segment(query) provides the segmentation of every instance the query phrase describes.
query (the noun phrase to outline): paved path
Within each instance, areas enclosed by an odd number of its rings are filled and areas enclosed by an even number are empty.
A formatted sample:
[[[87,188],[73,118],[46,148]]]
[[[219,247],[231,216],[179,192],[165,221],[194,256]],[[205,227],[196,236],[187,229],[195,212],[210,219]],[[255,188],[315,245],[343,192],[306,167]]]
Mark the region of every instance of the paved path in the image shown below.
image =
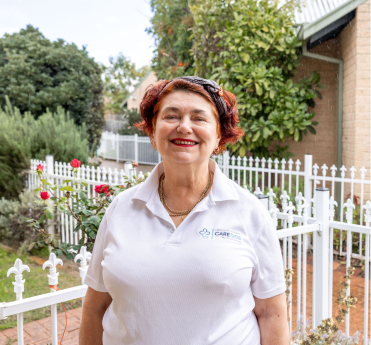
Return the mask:
[[[51,316],[40,320],[29,322],[24,325],[24,335],[25,345],[47,345],[51,344]],[[63,339],[62,345],[78,345],[78,339],[81,317],[82,307],[76,309],[68,310],[67,315],[68,319],[66,332]],[[0,332],[0,345],[17,345],[17,327],[9,329]],[[65,326],[65,317],[64,312],[58,314],[58,338],[60,342]]]
[[[111,168],[112,170],[116,168],[119,172],[122,169],[124,169],[124,162],[120,161],[121,162],[117,162],[113,160],[107,160],[99,159],[101,162],[100,168],[101,168],[105,167],[106,169]],[[156,165],[147,165],[139,164],[138,168],[135,168],[138,174],[141,170],[143,173],[144,174],[148,172],[151,172],[155,166]]]
[[[350,335],[353,335],[358,329],[363,334],[364,288],[364,278],[360,269],[356,269],[351,281],[351,294],[358,299],[356,309],[352,309],[350,315]],[[51,317],[31,322],[24,325],[25,345],[47,345],[51,344]],[[68,317],[68,323],[66,333],[63,340],[62,345],[78,345],[78,336],[80,324],[82,307],[67,311]],[[344,280],[345,270],[345,266],[338,263],[334,263],[334,282],[333,305],[333,316],[337,316],[337,307],[336,300],[341,287],[340,282]],[[307,274],[307,319],[311,320],[312,310],[312,270],[311,257],[308,257]],[[10,343],[9,339],[13,340],[17,339],[17,332],[16,328],[12,328],[0,332],[0,345],[16,345],[18,342]],[[296,328],[297,303],[296,292],[297,281],[296,280],[296,260],[293,258],[293,267],[294,271],[293,282],[293,300],[292,311],[293,329]],[[59,340],[65,328],[65,317],[63,312],[58,315],[58,338]],[[344,331],[344,324],[342,328]]]

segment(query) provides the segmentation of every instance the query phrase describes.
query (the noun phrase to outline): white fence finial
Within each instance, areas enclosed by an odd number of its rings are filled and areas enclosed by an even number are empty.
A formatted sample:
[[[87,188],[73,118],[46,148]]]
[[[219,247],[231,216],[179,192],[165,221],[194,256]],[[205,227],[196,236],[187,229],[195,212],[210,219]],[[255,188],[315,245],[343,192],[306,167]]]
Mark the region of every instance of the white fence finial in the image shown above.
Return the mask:
[[[289,200],[289,204],[287,208],[288,218],[288,227],[291,228],[293,223],[293,211],[295,210],[295,206],[292,205],[294,204],[290,201]]]
[[[301,192],[299,192],[297,196],[295,198],[296,203],[297,207],[298,214],[300,217],[303,209],[303,203],[305,202],[305,198],[303,196]]]
[[[329,200],[329,213],[330,219],[332,222],[335,216],[335,205],[337,208],[338,204],[336,201],[335,201],[333,196],[331,196]]]
[[[364,218],[365,216],[365,222],[366,224],[371,222],[371,205],[370,201],[367,201],[365,205],[362,206],[362,209],[365,209],[365,213]]]
[[[286,194],[288,193],[284,190],[280,197],[281,200],[282,198],[282,211],[285,213],[287,213],[288,204],[287,201],[291,198]]]
[[[273,206],[270,210],[269,208],[269,212],[271,216],[271,217],[276,228],[277,228],[278,224],[278,221],[277,214],[279,211],[279,210],[274,203]]]
[[[84,284],[84,279],[86,275],[88,268],[87,261],[90,261],[92,253],[91,255],[91,253],[87,251],[86,246],[82,246],[80,250],[80,253],[75,256],[74,260],[76,263],[79,259],[80,261],[80,268],[79,266],[80,276],[82,284]]]
[[[42,268],[43,270],[49,266],[49,270],[50,274],[48,276],[49,282],[49,286],[56,286],[58,283],[58,278],[59,274],[57,271],[56,267],[58,264],[63,265],[63,261],[61,259],[57,258],[55,254],[51,253],[48,260],[43,264]],[[52,290],[56,290],[57,289],[51,288]]]
[[[355,207],[350,198],[348,198],[346,203],[342,206],[345,208],[346,208],[346,216],[347,222],[351,224],[353,220],[353,211],[355,208]]]
[[[255,196],[259,195],[263,195],[263,193],[260,189],[260,187],[257,187],[255,191],[254,190],[254,194]]]
[[[269,202],[269,210],[274,210],[276,207],[274,201],[274,197],[275,199],[276,195],[273,191],[273,189],[270,189],[267,195],[269,199],[268,198]]]
[[[25,271],[30,272],[30,268],[26,265],[23,265],[22,260],[18,258],[17,258],[13,267],[10,268],[7,272],[7,277],[14,273],[15,275],[15,282],[11,283],[14,285],[14,291],[16,294],[17,300],[22,298],[22,294],[24,290],[24,285],[25,281],[22,274],[24,270]]]

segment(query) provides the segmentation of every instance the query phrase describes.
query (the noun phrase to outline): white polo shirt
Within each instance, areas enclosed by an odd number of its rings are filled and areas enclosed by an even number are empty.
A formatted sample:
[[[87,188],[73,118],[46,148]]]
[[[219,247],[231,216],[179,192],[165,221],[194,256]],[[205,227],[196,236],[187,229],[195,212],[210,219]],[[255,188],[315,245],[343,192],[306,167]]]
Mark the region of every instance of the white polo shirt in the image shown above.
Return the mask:
[[[85,282],[89,287],[101,292],[109,292],[113,300],[103,317],[103,345],[260,345],[259,329],[254,312],[254,296],[261,299],[269,298],[284,292],[285,288],[281,253],[274,226],[268,213],[256,197],[226,177],[211,159],[208,167],[214,174],[213,184],[210,192],[194,209],[177,228],[161,203],[158,192],[159,178],[163,172],[163,163],[158,164],[145,182],[119,194],[109,207],[99,229]]]

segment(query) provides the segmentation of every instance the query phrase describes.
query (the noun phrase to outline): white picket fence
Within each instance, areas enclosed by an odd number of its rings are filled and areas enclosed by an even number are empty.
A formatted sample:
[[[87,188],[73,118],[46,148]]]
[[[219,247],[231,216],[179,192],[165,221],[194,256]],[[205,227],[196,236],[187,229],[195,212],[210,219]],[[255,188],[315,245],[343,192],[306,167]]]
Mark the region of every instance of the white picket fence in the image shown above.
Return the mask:
[[[354,191],[357,186],[359,190],[360,205],[365,205],[365,196],[370,194],[371,181],[365,179],[366,169],[363,167],[359,169],[361,173],[361,179],[355,179],[356,167],[350,167],[350,177],[346,177],[346,167],[341,167],[341,177],[336,177],[337,168],[333,165],[329,170],[325,164],[320,168],[314,163],[312,155],[307,154],[303,163],[299,160],[294,161],[290,159],[287,163],[283,158],[282,161],[269,159],[230,157],[228,151],[223,155],[214,157],[221,170],[229,177],[242,186],[247,186],[251,192],[260,191],[266,192],[274,186],[285,190],[292,195],[292,201],[301,192],[309,205],[311,205],[310,216],[315,216],[315,190],[318,185],[330,187],[330,194],[339,204],[339,214],[340,222],[344,221],[345,190],[349,190],[351,200],[353,201]],[[135,173],[130,162],[126,162],[125,169],[117,170],[81,165],[78,178],[84,179],[88,183],[87,192],[88,198],[95,196],[94,186],[104,183],[119,185],[124,183],[124,176],[130,176]],[[71,178],[71,166],[65,162],[54,162],[52,156],[48,156],[46,161],[31,160],[31,168],[28,174],[27,184],[30,189],[36,188],[38,184],[36,170],[37,165],[41,163],[46,166],[44,176],[52,183],[60,184],[63,180]],[[75,222],[72,216],[58,215],[57,230],[63,242],[70,242],[76,244],[80,238],[78,233],[73,233]],[[358,248],[352,253],[352,257],[364,259],[362,249],[363,236],[359,235]],[[346,241],[340,228],[340,243],[335,253],[341,256],[345,255],[344,249]],[[355,219],[360,225],[364,225],[364,210],[359,206],[359,218]],[[51,223],[49,232],[55,232]],[[331,175],[326,174],[330,169]],[[318,175],[320,170],[322,174]]]
[[[123,135],[115,134],[112,132],[103,132],[102,134],[100,147],[97,151],[97,155],[105,159],[110,159],[118,161],[135,161],[142,164],[155,165],[161,161],[161,157],[159,153],[151,147],[149,137],[141,137],[136,134],[134,135]]]
[[[294,278],[297,282],[296,291],[293,291],[291,284],[289,297],[290,303],[290,326],[291,330],[295,329],[299,321],[299,315],[303,316],[304,320],[311,316],[313,327],[319,324],[323,318],[332,317],[333,269],[333,228],[340,229],[347,232],[347,241],[346,262],[349,267],[351,262],[352,233],[364,234],[366,238],[362,245],[365,249],[364,305],[363,328],[364,339],[363,344],[371,344],[369,340],[369,322],[368,317],[369,307],[368,303],[369,287],[370,235],[371,205],[369,201],[363,206],[365,213],[365,225],[358,225],[352,224],[354,206],[349,198],[345,206],[347,223],[333,221],[336,203],[330,195],[329,189],[321,187],[315,190],[315,209],[314,216],[310,217],[310,205],[299,192],[294,202],[290,201],[285,190],[280,197],[283,209],[279,210],[274,202],[274,194],[272,189],[267,195],[263,195],[258,189],[255,193],[269,211],[277,228],[276,234],[280,241],[283,255],[283,268],[294,268]],[[8,276],[13,272],[15,276],[14,290],[16,294],[16,301],[14,302],[0,304],[0,320],[17,313],[18,330],[18,344],[23,345],[23,312],[51,305],[51,313],[52,345],[58,345],[56,304],[77,298],[83,298],[88,288],[84,285],[29,298],[22,300],[22,293],[24,289],[24,283],[22,272],[29,269],[18,258],[13,268],[9,269]],[[58,283],[56,267],[59,262],[52,253],[48,262],[44,263],[43,268],[50,267],[49,285],[53,286]],[[91,258],[84,247],[76,258],[81,260],[80,275],[83,282],[87,269],[87,261]],[[312,275],[313,291],[311,295],[307,294],[308,264],[307,256],[309,252],[313,258],[313,271]],[[346,335],[348,336],[353,313],[357,313],[357,308],[346,317]],[[297,299],[296,308],[297,320],[292,320],[293,304],[293,292]],[[308,301],[312,301],[312,310],[308,310]],[[313,238],[312,245],[309,244],[309,237]],[[347,291],[348,296],[351,292],[352,286]],[[278,219],[282,226],[278,228]],[[293,264],[296,259],[296,269]]]

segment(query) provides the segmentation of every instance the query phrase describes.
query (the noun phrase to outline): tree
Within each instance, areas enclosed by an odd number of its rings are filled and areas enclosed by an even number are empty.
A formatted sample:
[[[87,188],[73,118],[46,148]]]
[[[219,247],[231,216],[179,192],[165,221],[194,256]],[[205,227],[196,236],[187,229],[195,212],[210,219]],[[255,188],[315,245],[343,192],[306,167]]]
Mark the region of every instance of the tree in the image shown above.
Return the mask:
[[[150,0],[151,8],[154,15],[151,21],[152,26],[146,31],[154,37],[155,43],[154,57],[152,61],[152,69],[156,74],[159,79],[172,79],[179,76],[186,75],[192,75],[193,67],[193,58],[190,52],[192,45],[191,34],[192,36],[193,17],[188,4],[188,0]]]
[[[138,134],[138,136],[145,136],[145,134],[140,130],[138,129],[133,125],[141,121],[141,116],[137,109],[133,108],[134,109],[126,109],[124,113],[125,118],[127,122],[124,127],[124,128],[118,131],[120,135],[131,135]]]
[[[110,56],[109,61],[110,65],[107,67],[103,66],[105,90],[104,93],[108,98],[109,102],[105,104],[105,108],[114,114],[121,114],[122,112],[121,104],[129,95],[135,86],[149,73],[150,69],[147,65],[137,69],[135,63],[131,62],[129,58],[125,57],[121,52],[116,58]]]
[[[85,48],[80,49],[74,44],[68,44],[62,39],[52,42],[43,36],[38,29],[29,25],[18,33],[4,35],[0,40],[0,107],[5,107],[5,96],[8,96],[13,106],[17,107],[21,113],[30,112],[36,119],[48,110],[54,113],[60,105],[68,112],[77,125],[86,124],[90,143],[99,142],[104,121],[103,114],[103,83],[101,77],[101,69],[94,59],[90,58]]]
[[[235,145],[231,146],[232,151],[244,157],[247,150],[258,156],[272,155],[268,148],[274,140],[282,141],[291,137],[298,142],[309,132],[315,134],[314,126],[318,123],[312,120],[315,114],[312,110],[315,106],[314,98],[322,96],[316,88],[322,88],[319,74],[314,71],[309,78],[303,78],[297,83],[293,83],[292,79],[300,62],[300,51],[301,43],[297,38],[293,29],[294,19],[294,11],[297,7],[299,0],[287,1],[285,6],[279,7],[279,1],[263,0],[241,0],[237,1],[227,0],[195,0],[191,7],[195,23],[193,27],[193,46],[192,50],[195,62],[195,74],[199,76],[214,79],[224,88],[236,94],[239,104],[241,126],[247,134]]]

